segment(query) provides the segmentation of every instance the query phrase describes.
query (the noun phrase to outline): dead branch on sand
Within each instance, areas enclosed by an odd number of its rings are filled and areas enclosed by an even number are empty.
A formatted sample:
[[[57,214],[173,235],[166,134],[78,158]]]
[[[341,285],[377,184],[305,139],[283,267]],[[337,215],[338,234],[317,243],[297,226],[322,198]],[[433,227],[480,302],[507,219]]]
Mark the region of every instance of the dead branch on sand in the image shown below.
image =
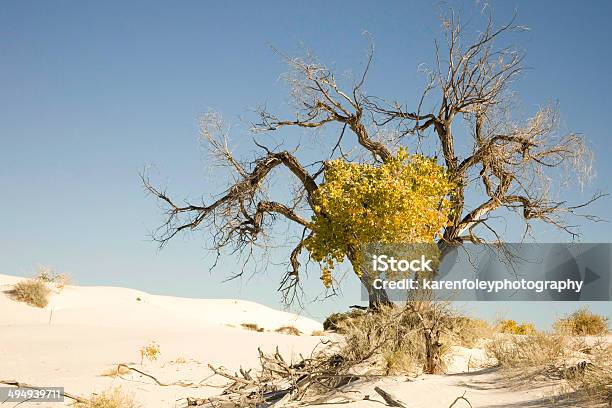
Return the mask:
[[[286,361],[277,348],[273,354],[266,354],[259,349],[260,368],[256,374],[243,370],[233,374],[224,369],[208,365],[214,374],[231,381],[220,395],[203,399],[199,398],[185,398],[186,406],[200,406],[208,404],[221,407],[250,407],[254,408],[271,407],[299,406],[326,402],[332,399],[341,399],[337,402],[352,402],[369,398],[366,396],[358,397],[347,395],[348,391],[342,391],[343,387],[360,379],[378,377],[378,375],[362,374],[358,373],[354,370],[357,365],[364,361],[349,361],[339,354],[327,353],[313,353],[307,359],[302,356],[300,361],[296,363]]]
[[[0,384],[3,384],[20,388],[24,388],[36,390],[43,390],[46,388],[42,387],[36,386],[21,382],[14,380],[0,380]],[[89,401],[82,397],[62,391],[61,392],[63,396],[73,400],[80,403],[86,403]]]

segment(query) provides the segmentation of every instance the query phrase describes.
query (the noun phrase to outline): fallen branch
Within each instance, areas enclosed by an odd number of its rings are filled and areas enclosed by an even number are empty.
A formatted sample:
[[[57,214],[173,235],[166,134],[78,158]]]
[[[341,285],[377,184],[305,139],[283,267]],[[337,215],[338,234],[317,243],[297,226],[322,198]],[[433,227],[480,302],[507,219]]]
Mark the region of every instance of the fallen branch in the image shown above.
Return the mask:
[[[164,383],[160,382],[157,378],[152,375],[137,369],[129,366],[125,364],[117,364],[117,377],[126,380],[128,379],[121,377],[120,373],[120,369],[123,368],[136,372],[140,374],[153,380],[157,385],[165,387],[168,386],[173,386],[190,387],[194,385],[193,383],[185,383],[181,381],[170,383]]]
[[[465,391],[462,396],[457,397],[449,407],[450,408],[454,407],[456,403],[462,400],[466,402],[469,406],[471,408],[472,408],[472,406],[470,402],[465,397]]]
[[[379,387],[375,387],[374,390],[375,391],[382,397],[389,406],[394,407],[404,408],[408,408],[404,403],[399,400],[389,392],[385,391]]]
[[[36,386],[21,382],[14,380],[0,380],[0,384],[3,384],[20,388],[25,388],[37,390],[45,390],[48,388]],[[88,403],[88,400],[79,396],[65,392],[66,391],[61,391],[62,396],[69,398],[77,402],[82,403]]]

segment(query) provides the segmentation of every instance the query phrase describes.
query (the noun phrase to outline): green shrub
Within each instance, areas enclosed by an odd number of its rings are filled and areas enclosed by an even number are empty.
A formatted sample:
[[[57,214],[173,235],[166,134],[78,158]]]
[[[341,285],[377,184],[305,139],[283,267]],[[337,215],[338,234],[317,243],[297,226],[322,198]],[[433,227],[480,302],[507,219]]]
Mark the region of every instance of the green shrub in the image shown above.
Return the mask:
[[[578,336],[593,335],[602,335],[608,333],[608,318],[603,316],[598,315],[591,312],[587,309],[583,308],[567,316],[558,320],[554,324],[554,328],[559,331]]]

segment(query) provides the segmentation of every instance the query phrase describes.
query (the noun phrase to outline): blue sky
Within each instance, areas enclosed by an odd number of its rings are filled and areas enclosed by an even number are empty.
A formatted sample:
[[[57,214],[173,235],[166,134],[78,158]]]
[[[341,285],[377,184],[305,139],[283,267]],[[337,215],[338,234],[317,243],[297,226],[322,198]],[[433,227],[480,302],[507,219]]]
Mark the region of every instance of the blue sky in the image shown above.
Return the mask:
[[[180,198],[211,194],[220,188],[197,143],[197,118],[212,107],[236,124],[261,102],[281,111],[286,108],[287,90],[278,77],[286,69],[269,44],[291,54],[306,46],[341,72],[362,66],[367,43],[362,34],[369,31],[377,49],[367,89],[377,94],[412,102],[420,94],[422,81],[415,71],[419,63],[431,60],[433,39],[440,33],[437,2],[249,2],[235,3],[186,1],[178,3],[158,2],[4,1],[0,8],[0,273],[30,276],[39,262],[68,273],[80,284],[128,286],[156,293],[198,297],[242,297],[277,307],[280,298],[275,291],[281,268],[272,264],[265,273],[244,280],[221,284],[234,263],[225,257],[214,274],[207,271],[213,259],[200,236],[181,237],[160,252],[147,235],[162,219],[156,203],[144,194],[137,172],[152,164],[154,177]],[[526,50],[528,71],[517,85],[526,114],[551,101],[560,102],[563,129],[584,133],[595,150],[597,177],[586,191],[571,190],[568,198],[578,201],[596,189],[610,192],[612,142],[609,129],[612,59],[611,2],[508,1],[492,3],[497,22],[506,21],[517,8],[520,22],[531,29],[515,39]],[[490,317],[500,313],[541,322],[576,305],[470,305],[476,313]],[[317,317],[359,301],[356,279],[347,279],[342,297],[308,305],[307,311]],[[610,223],[583,225],[584,242],[611,242]],[[472,16],[483,4],[469,1],[453,3],[456,8]],[[565,238],[548,228],[536,231],[540,241],[557,241]],[[591,212],[608,219],[610,198],[593,205]],[[322,290],[319,280],[313,275],[305,287],[312,296]],[[237,150],[246,149],[249,140],[243,132],[236,134]],[[597,311],[609,313],[610,303],[593,304]],[[304,134],[301,143],[310,143]]]

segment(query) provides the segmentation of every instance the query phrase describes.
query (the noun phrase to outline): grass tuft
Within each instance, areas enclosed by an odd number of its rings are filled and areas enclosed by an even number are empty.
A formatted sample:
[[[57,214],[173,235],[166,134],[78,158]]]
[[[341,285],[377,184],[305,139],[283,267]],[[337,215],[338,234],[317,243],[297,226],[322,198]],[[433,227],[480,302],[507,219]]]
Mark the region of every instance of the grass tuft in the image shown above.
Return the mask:
[[[292,335],[296,336],[300,336],[302,333],[300,330],[293,326],[282,326],[275,330],[278,333]]]
[[[133,396],[122,391],[118,386],[117,388],[106,390],[99,394],[94,394],[87,403],[80,403],[76,404],[76,408],[138,408],[141,406],[135,402]]]
[[[260,328],[257,324],[253,323],[241,323],[241,327],[242,327],[245,329],[258,332],[263,332],[264,330],[264,328]]]

